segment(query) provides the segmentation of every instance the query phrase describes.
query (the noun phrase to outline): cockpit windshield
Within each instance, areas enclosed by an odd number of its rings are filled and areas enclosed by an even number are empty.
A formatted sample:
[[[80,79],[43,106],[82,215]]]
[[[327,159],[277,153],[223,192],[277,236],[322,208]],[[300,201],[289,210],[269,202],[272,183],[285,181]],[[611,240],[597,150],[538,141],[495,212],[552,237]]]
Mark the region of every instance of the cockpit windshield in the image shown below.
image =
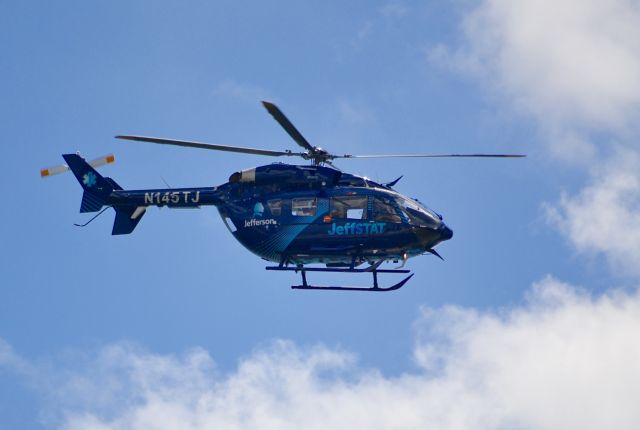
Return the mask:
[[[417,202],[403,197],[397,197],[397,203],[409,219],[409,222],[414,225],[420,226],[424,226],[433,228],[437,228],[441,222],[439,216],[424,206]]]

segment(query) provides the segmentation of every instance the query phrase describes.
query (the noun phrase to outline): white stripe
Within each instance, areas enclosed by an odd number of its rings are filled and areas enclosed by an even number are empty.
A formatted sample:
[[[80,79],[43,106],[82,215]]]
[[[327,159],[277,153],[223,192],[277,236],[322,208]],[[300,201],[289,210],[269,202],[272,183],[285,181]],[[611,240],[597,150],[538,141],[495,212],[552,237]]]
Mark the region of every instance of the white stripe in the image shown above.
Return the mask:
[[[138,206],[131,216],[130,218],[133,220],[137,219],[140,216],[145,212],[146,208],[145,206]]]

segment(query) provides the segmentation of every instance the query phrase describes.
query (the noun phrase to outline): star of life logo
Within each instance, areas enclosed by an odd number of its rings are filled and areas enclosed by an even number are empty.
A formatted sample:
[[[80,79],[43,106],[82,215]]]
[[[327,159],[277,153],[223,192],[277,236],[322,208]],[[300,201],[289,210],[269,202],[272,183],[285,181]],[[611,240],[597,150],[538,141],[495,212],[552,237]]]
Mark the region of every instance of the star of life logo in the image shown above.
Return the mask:
[[[91,187],[95,185],[96,183],[96,176],[93,172],[89,172],[84,175],[82,180],[83,184],[87,186],[87,187]]]
[[[256,217],[262,217],[264,212],[264,206],[261,202],[257,202],[254,206],[253,211],[253,216]]]

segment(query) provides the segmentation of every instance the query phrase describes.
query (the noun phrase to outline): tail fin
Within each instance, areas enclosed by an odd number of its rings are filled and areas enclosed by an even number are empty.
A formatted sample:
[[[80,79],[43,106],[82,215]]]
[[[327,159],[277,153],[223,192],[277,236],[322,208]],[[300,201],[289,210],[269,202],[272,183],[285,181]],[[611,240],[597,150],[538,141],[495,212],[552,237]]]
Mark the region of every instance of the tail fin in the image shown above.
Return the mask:
[[[81,157],[77,154],[65,154],[63,156],[69,167],[84,190],[80,211],[82,213],[99,211],[106,202],[109,196],[114,189],[122,189],[117,183],[109,178],[106,178],[101,175]]]
[[[114,207],[116,211],[116,215],[112,231],[112,235],[117,235],[130,234],[135,228],[144,214],[146,208],[142,207],[129,206],[125,207]]]
[[[75,154],[64,154],[63,157],[71,170],[82,187],[84,191],[81,204],[80,212],[97,212],[106,204],[111,194],[114,190],[123,190],[113,179],[101,175],[79,155]],[[135,228],[144,214],[144,207],[126,206],[113,206],[116,212],[112,235],[130,234]]]

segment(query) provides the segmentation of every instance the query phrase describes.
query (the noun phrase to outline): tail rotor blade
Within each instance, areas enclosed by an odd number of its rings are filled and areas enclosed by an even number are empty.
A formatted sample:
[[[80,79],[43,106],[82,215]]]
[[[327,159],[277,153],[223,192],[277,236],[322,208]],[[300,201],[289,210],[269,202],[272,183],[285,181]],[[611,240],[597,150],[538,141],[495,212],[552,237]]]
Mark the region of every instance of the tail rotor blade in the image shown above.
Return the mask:
[[[42,178],[58,174],[63,173],[69,170],[69,168],[66,164],[62,164],[62,165],[53,166],[53,167],[44,168],[40,170],[40,174]]]
[[[95,168],[115,162],[115,156],[112,154],[110,154],[105,156],[96,158],[88,162],[88,164]]]
[[[66,172],[70,170],[68,165],[63,164],[55,166],[41,169],[40,172],[41,177],[43,178],[62,173]],[[115,156],[112,154],[110,154],[105,156],[96,158],[87,163],[94,168],[95,168],[115,162]]]

